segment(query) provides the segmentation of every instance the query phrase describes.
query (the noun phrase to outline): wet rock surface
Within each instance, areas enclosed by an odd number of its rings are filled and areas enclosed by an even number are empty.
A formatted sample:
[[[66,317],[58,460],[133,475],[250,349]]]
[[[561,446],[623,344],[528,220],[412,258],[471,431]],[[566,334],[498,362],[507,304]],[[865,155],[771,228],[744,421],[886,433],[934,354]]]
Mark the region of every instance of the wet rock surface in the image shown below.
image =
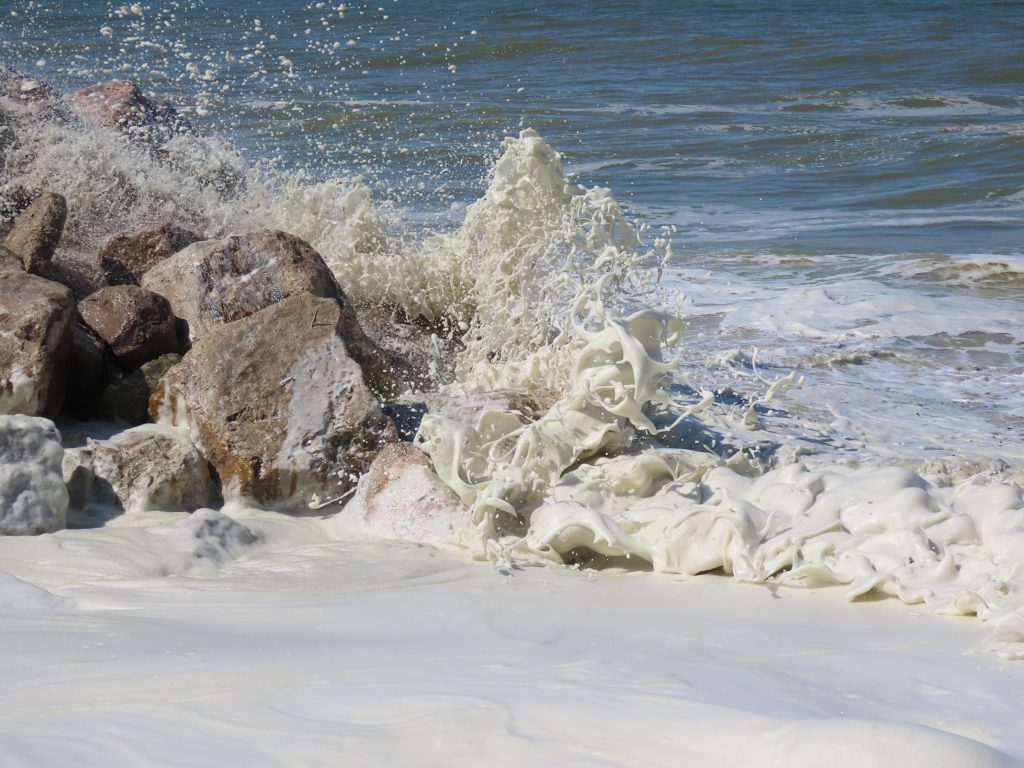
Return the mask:
[[[21,258],[24,268],[31,274],[41,274],[49,267],[61,238],[68,213],[67,202],[63,196],[52,192],[47,192],[39,196],[24,210],[15,219],[11,228],[4,239],[3,245]]]
[[[110,285],[138,285],[143,275],[152,267],[186,247],[202,240],[201,236],[190,230],[170,224],[163,224],[115,235],[101,245],[97,257],[106,279]]]
[[[77,311],[85,324],[108,345],[117,362],[128,371],[164,354],[177,352],[179,347],[177,325],[170,303],[162,296],[137,286],[120,285],[104,288],[79,302]]]
[[[132,425],[138,425],[150,421],[149,402],[160,381],[173,366],[180,362],[181,356],[175,353],[168,353],[145,363],[137,369],[125,374],[114,377],[103,390],[93,410],[96,417],[106,420],[122,422]]]
[[[47,419],[18,415],[0,416],[0,535],[35,535],[65,528],[68,497],[61,473],[61,464],[64,453],[56,426]]]
[[[185,432],[159,425],[142,425],[116,434],[105,441],[88,438],[84,447],[68,449],[63,462],[63,475],[69,491],[73,521],[79,524],[88,523],[88,516],[121,511],[132,512],[152,510],[169,511],[191,511],[218,502],[219,494],[206,460]]]
[[[119,131],[132,140],[153,144],[161,144],[174,136],[191,132],[192,128],[188,121],[167,102],[148,97],[141,92],[137,85],[127,80],[113,80],[84,88],[65,95],[64,100],[75,115],[84,121],[106,129]]]
[[[64,397],[67,361],[70,351],[72,327],[74,320],[74,304],[70,291],[62,285],[12,269],[0,271],[0,414],[19,413],[30,415],[57,415]]]
[[[346,314],[336,300],[302,294],[289,297],[249,317],[211,329],[200,338],[180,363],[169,372],[151,401],[151,411],[193,428],[206,455],[218,473],[226,492],[230,489],[261,504],[292,512],[308,511],[308,503],[316,497],[333,499],[346,493],[384,445],[397,439],[392,423],[385,417],[357,362],[350,357],[345,337]]]

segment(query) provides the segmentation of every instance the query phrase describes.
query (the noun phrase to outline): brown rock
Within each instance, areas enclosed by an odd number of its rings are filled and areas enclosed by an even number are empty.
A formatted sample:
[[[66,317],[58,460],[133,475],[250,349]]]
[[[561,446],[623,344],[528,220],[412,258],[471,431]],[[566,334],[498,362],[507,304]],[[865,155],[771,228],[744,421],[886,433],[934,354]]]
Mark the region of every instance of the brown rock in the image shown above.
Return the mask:
[[[349,356],[345,338],[346,313],[337,301],[299,293],[246,318],[210,330],[198,340],[180,364],[169,372],[150,402],[154,418],[160,411],[175,423],[187,422],[200,439],[202,450],[218,472],[224,487],[284,511],[305,511],[315,495],[336,498],[349,490],[383,445],[396,439],[394,427],[382,412],[357,363]]]
[[[112,380],[103,391],[95,407],[95,417],[109,421],[119,421],[134,425],[142,424],[150,420],[149,413],[149,402],[153,392],[157,390],[159,382],[168,371],[181,360],[180,354],[170,353],[145,363],[136,370]]]
[[[52,106],[60,102],[60,96],[46,83],[34,77],[5,66],[0,65],[0,96],[4,97],[13,101],[27,104]]]
[[[14,270],[17,271],[23,271],[23,264],[19,256],[0,244],[0,271]]]
[[[124,367],[130,370],[163,354],[178,351],[178,339],[175,319],[168,301],[162,296],[137,286],[121,285],[103,288],[78,303],[78,313],[87,326],[108,344],[116,360]]]
[[[26,270],[32,274],[39,274],[48,267],[62,235],[67,216],[67,204],[64,196],[54,193],[44,193],[34,200],[15,220],[3,243],[7,248],[20,256]]]
[[[195,243],[151,268],[141,279],[140,285],[167,297],[176,315],[186,321],[193,342],[217,327],[249,316],[290,296],[307,295],[331,299],[337,304],[344,318],[342,333],[348,352],[363,368],[369,384],[377,393],[388,394],[397,391],[397,383],[384,354],[364,333],[348,300],[320,255],[301,238],[279,231],[262,230],[254,232]]]
[[[435,543],[453,543],[470,525],[469,513],[459,498],[435,473],[428,457],[416,447],[407,443],[393,443],[384,447],[375,459],[366,474],[360,479],[354,496],[337,517],[339,523],[346,523],[388,538]]]
[[[18,270],[0,271],[0,414],[57,415],[64,395],[67,362],[70,349],[72,326],[74,322],[74,304],[69,290],[63,286]]]
[[[189,230],[170,224],[163,224],[113,236],[100,247],[98,260],[110,286],[123,284],[138,285],[142,276],[152,267],[177,252],[194,243],[203,240],[200,236]]]
[[[187,120],[166,102],[146,97],[134,83],[126,80],[113,80],[88,87],[65,95],[64,100],[75,115],[87,122],[109,130],[117,130],[133,140],[154,144],[163,143],[177,134],[190,133],[192,129]]]

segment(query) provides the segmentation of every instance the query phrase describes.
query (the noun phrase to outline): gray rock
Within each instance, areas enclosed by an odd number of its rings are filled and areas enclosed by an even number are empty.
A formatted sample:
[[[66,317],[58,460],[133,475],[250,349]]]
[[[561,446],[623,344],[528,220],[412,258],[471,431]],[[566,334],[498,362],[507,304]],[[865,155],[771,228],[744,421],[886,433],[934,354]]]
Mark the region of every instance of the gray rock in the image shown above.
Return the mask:
[[[20,257],[5,247],[0,244],[0,271],[6,271],[10,270],[19,271],[23,271],[24,267]]]
[[[213,509],[203,508],[195,511],[179,526],[192,545],[192,554],[195,558],[222,561],[237,557],[260,541],[260,537],[245,525]]]
[[[40,274],[49,266],[61,237],[67,217],[67,204],[64,196],[54,193],[43,193],[18,215],[4,240],[4,245],[13,252],[20,256],[26,271],[32,274]]]
[[[123,284],[138,285],[141,278],[150,268],[188,246],[203,239],[199,235],[189,230],[170,224],[163,224],[113,236],[101,245],[97,258],[106,278],[110,285],[119,285]]]
[[[17,415],[0,417],[0,535],[35,535],[65,528],[68,496],[61,473],[61,464],[63,456],[59,433],[53,423],[46,419]]]
[[[280,231],[261,230],[255,232],[195,243],[151,268],[140,280],[141,286],[167,297],[176,315],[187,323],[191,341],[195,341],[219,326],[245,318],[288,297],[302,295],[332,299],[342,312],[341,332],[349,354],[362,366],[369,384],[376,392],[387,394],[397,392],[397,382],[383,352],[364,333],[348,300],[320,255],[302,239]]]
[[[86,325],[100,338],[108,344],[116,360],[128,371],[164,354],[178,352],[177,322],[172,312],[170,303],[162,296],[135,285],[119,285],[104,288],[78,302],[78,313]]]
[[[393,425],[383,414],[358,365],[351,357],[344,337],[346,314],[337,301],[304,294],[291,296],[249,317],[211,329],[197,341],[182,361],[169,372],[151,400],[151,413],[191,427],[225,488],[282,511],[302,512],[315,495],[334,499],[349,491],[383,445],[396,439]]]
[[[57,415],[63,400],[74,313],[74,304],[69,290],[62,285],[15,270],[0,271],[0,414]]]
[[[63,463],[64,480],[71,496],[71,510],[76,517],[103,510],[134,512],[151,510],[168,511],[191,511],[218,502],[219,495],[206,460],[184,432],[169,427],[149,424],[123,431],[106,440],[88,438],[84,447],[67,449]]]

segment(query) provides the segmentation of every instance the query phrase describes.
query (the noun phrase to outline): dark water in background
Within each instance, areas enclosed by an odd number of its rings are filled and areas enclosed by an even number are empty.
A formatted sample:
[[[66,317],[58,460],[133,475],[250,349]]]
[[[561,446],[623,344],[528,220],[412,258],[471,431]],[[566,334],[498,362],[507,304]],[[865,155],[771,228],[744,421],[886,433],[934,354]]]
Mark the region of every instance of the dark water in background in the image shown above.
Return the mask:
[[[561,152],[582,183],[611,187],[619,198],[656,222],[680,226],[679,242],[698,249],[740,245],[870,252],[1020,253],[1024,214],[1024,3],[1018,2],[707,2],[589,3],[391,2],[347,5],[342,19],[336,2],[143,2],[140,15],[115,3],[16,0],[0,26],[4,60],[70,87],[126,74],[181,104],[207,103],[209,114],[197,122],[229,136],[242,147],[321,175],[356,170],[371,179],[379,196],[430,209],[477,197],[483,166],[504,133],[532,126]]]
[[[1024,2],[723,2],[573,3],[380,1],[368,4],[303,2],[198,0],[120,6],[115,3],[8,0],[0,22],[0,59],[68,89],[123,76],[185,108],[202,129],[227,137],[246,154],[319,179],[360,173],[398,220],[452,227],[483,189],[485,172],[504,135],[531,126],[558,150],[580,184],[609,187],[633,214],[657,226],[674,227],[675,280],[688,290],[693,367],[728,368],[738,375],[759,376],[748,348],[764,349],[761,371],[803,369],[808,384],[788,401],[789,417],[779,433],[844,450],[901,455],[1024,455]]]

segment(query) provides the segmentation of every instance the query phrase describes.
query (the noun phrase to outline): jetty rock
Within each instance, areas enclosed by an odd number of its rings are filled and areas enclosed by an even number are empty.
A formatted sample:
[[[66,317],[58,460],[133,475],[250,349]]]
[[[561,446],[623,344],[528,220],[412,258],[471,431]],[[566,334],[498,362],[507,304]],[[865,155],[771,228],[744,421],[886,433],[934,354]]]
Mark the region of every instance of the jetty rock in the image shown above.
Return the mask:
[[[351,500],[337,516],[338,523],[351,522],[381,537],[428,543],[455,543],[469,524],[470,516],[459,498],[435,473],[430,459],[419,449],[408,443],[394,443],[385,446],[374,460],[366,474],[361,477]]]
[[[86,122],[108,130],[118,131],[134,141],[155,145],[164,143],[177,135],[188,134],[194,132],[188,120],[167,102],[146,97],[134,82],[126,80],[113,80],[86,87],[65,95],[64,99],[73,114]]]
[[[140,285],[167,298],[175,315],[187,322],[189,339],[194,343],[220,326],[248,317],[289,297],[304,295],[329,299],[336,304],[343,319],[339,326],[348,353],[363,369],[369,386],[378,394],[394,394],[399,386],[384,353],[362,330],[351,304],[323,259],[309,244],[294,235],[274,230],[259,230],[252,232],[194,243],[149,269],[140,280]]]
[[[68,209],[66,200],[61,194],[46,192],[35,198],[27,208],[17,215],[2,244],[21,258],[24,267],[27,272],[38,275],[44,272],[49,267],[61,238],[67,218]]]
[[[179,351],[177,322],[167,298],[135,285],[118,285],[100,289],[78,303],[78,312],[84,323],[108,345],[116,361],[126,370],[131,370],[162,355]]]
[[[147,424],[120,432],[105,440],[87,439],[85,447],[67,449],[62,464],[63,478],[70,494],[70,507],[73,515],[88,516],[113,511],[135,512],[152,510],[189,512],[216,503],[219,499],[219,493],[207,461],[185,432],[166,426]]]
[[[180,362],[181,356],[175,353],[168,353],[142,364],[138,369],[122,375],[114,375],[100,394],[93,407],[93,416],[104,420],[122,422],[132,425],[139,425],[149,421],[149,402],[152,395],[157,389],[160,381],[173,366]]]
[[[68,504],[68,495],[61,472],[63,453],[59,433],[53,423],[46,419],[20,415],[0,415],[0,535],[34,535],[56,531],[65,527]]]
[[[117,234],[105,241],[99,249],[97,260],[109,285],[138,285],[143,275],[152,267],[191,244],[204,240],[201,236],[190,230],[171,224],[163,224],[143,228],[135,231]]]
[[[289,512],[308,512],[308,505],[317,498],[332,499],[346,495],[383,446],[398,439],[394,426],[384,414],[357,361],[351,358],[347,340],[349,316],[339,301],[303,293],[289,297],[242,319],[209,328],[196,342],[181,362],[168,372],[150,401],[151,416],[191,428],[198,444],[220,477],[225,493],[233,492],[263,505]]]
[[[63,400],[75,313],[75,305],[70,290],[63,285],[28,274],[18,268],[0,268],[0,414],[57,415]]]

